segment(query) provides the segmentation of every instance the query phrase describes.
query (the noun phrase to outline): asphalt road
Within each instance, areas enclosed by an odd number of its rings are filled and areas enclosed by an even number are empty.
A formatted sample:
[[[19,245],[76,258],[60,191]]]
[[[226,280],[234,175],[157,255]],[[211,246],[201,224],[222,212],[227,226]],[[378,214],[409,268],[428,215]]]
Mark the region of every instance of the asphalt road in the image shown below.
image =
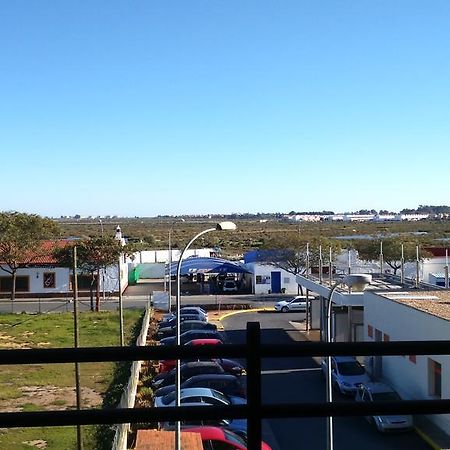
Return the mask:
[[[46,299],[34,298],[32,299],[16,299],[14,303],[7,299],[0,299],[0,312],[5,313],[22,313],[20,312],[36,313],[69,312],[73,310],[73,305],[70,299]],[[280,295],[265,296],[245,295],[204,295],[200,296],[190,295],[182,295],[181,300],[182,305],[196,304],[201,305],[216,305],[220,308],[221,305],[228,303],[250,303],[253,307],[270,306],[284,296]],[[126,296],[126,294],[123,298],[123,304],[124,308],[140,308],[144,309],[149,300],[149,296],[143,295]],[[118,309],[118,297],[106,297],[105,301],[101,300],[101,310],[114,310]],[[84,297],[79,299],[79,311],[90,311],[90,299]]]
[[[269,403],[325,402],[325,382],[318,364],[314,358],[267,358],[262,361],[262,402]],[[398,450],[402,449],[415,450],[423,450],[431,448],[415,433],[406,433],[381,435],[363,417],[337,417],[334,421],[334,444],[336,450]],[[287,450],[322,450],[326,448],[326,418],[291,418],[289,419],[270,419],[266,421],[270,428],[270,432],[263,436],[274,449]],[[246,325],[247,321],[259,321],[261,325],[263,343],[282,344],[300,340],[298,331],[288,321],[304,318],[304,313],[288,313],[284,314],[263,312],[265,313],[244,313],[227,317],[222,322],[229,338],[234,343],[244,343]],[[340,398],[340,401],[354,401]]]

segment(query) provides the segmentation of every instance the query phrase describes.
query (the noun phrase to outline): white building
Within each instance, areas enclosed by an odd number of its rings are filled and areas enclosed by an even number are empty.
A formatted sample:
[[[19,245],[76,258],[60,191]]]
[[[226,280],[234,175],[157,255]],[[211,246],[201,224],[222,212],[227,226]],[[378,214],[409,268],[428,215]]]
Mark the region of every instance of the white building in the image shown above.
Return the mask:
[[[53,250],[57,247],[68,245],[69,241],[63,240],[58,241],[45,241],[42,246],[44,252],[25,267],[17,269],[16,290],[16,297],[70,297],[73,295],[72,279],[72,269],[64,267],[59,267],[57,262],[52,254]],[[99,291],[107,293],[118,293],[119,289],[119,260],[117,265],[107,267],[100,272],[99,283]],[[5,298],[9,298],[11,294],[12,278],[7,265],[0,265],[5,269],[0,269],[0,297]],[[79,295],[85,295],[90,290],[91,276],[79,274],[78,278]],[[128,266],[124,259],[120,257],[121,290],[124,291],[128,284]]]
[[[286,293],[296,295],[298,294],[298,286],[296,280],[296,275],[293,274],[277,266],[269,264],[263,264],[256,262],[245,263],[245,268],[252,273],[252,293],[257,294]]]
[[[384,292],[366,291],[364,295],[364,332],[366,341],[403,341],[420,340],[429,341],[450,339],[450,292],[441,290],[436,291],[390,292]],[[405,355],[403,356],[371,357],[366,362],[366,367],[372,372],[375,377],[383,379],[393,386],[404,399],[418,400],[433,399],[450,399],[450,355]],[[435,415],[428,417],[438,426],[448,433],[450,429],[450,414],[444,415]]]

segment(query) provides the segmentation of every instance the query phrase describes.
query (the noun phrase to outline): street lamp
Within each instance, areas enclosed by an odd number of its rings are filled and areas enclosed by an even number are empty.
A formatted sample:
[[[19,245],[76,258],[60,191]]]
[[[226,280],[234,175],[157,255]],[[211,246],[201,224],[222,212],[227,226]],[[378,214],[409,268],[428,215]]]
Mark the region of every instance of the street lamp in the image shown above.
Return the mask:
[[[183,250],[178,261],[177,268],[177,285],[176,308],[176,345],[180,347],[180,328],[181,290],[181,266],[184,255],[194,241],[201,236],[207,233],[215,231],[231,231],[236,229],[236,224],[229,221],[217,223],[216,227],[207,229],[199,233],[190,240]],[[179,407],[181,402],[180,387],[181,389],[180,364],[180,359],[177,359],[176,364],[176,406]],[[180,421],[177,421],[176,432],[176,450],[181,450],[181,427]]]
[[[326,342],[331,343],[331,321],[332,299],[333,294],[337,287],[343,284],[358,291],[363,291],[367,285],[371,283],[372,279],[372,276],[367,274],[350,274],[335,282],[335,283],[331,288],[327,299],[326,310]],[[326,384],[327,388],[327,402],[331,404],[333,400],[332,391],[332,380],[331,357],[328,353],[327,360]],[[333,450],[333,416],[330,414],[327,418],[327,450]]]

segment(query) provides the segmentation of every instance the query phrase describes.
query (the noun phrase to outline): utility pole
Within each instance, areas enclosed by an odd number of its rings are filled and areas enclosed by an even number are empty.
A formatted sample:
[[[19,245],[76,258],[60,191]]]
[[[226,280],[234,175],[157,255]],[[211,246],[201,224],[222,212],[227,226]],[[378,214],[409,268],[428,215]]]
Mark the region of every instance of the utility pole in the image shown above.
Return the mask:
[[[77,272],[77,248],[75,245],[73,248],[73,303],[74,325],[74,347],[78,349],[79,343],[79,337],[78,314],[78,295]],[[75,372],[76,394],[76,404],[77,410],[81,410],[81,399],[80,378],[79,363],[75,361]],[[81,425],[79,423],[77,426],[77,450],[83,450],[81,429]]]
[[[123,298],[122,293],[121,272],[121,256],[119,256],[118,269],[118,278],[119,300],[119,320],[120,342],[120,346],[124,346],[124,333],[123,312]]]

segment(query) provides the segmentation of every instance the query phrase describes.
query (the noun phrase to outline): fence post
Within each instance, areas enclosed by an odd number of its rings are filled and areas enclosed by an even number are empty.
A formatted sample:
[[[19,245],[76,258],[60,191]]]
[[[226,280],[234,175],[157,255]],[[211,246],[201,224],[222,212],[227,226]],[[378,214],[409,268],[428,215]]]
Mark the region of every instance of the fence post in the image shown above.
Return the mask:
[[[248,437],[247,448],[250,450],[260,450],[261,446],[261,440],[262,430],[261,423],[262,419],[261,414],[261,351],[260,347],[261,335],[259,322],[248,322],[246,331],[247,351],[247,403],[249,410],[247,421],[247,427]]]

